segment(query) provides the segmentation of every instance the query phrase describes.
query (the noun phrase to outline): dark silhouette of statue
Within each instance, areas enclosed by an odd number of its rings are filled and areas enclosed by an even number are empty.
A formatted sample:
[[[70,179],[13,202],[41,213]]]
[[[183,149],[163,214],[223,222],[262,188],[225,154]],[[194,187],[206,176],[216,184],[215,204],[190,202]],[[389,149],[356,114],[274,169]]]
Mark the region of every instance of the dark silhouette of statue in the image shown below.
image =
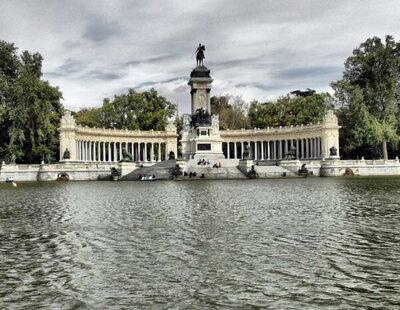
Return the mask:
[[[206,110],[202,108],[198,109],[197,109],[195,114],[191,115],[191,120],[190,124],[191,126],[196,128],[200,126],[210,126],[212,123],[211,114]]]
[[[303,164],[299,170],[298,169],[298,174],[303,175],[308,175],[309,173],[308,169],[306,168],[306,164]]]
[[[329,149],[330,153],[330,156],[337,156],[337,148],[336,150],[335,146],[333,146]]]
[[[250,170],[247,173],[247,177],[252,179],[254,178],[258,178],[259,176],[255,169],[254,165],[252,165]]]
[[[203,59],[205,59],[204,53],[205,49],[205,46],[200,43],[195,53],[196,53],[196,60],[197,66],[203,66]]]
[[[292,149],[288,152],[285,154],[284,158],[289,160],[293,160],[296,159],[296,147],[292,147]]]
[[[247,144],[244,148],[243,155],[243,159],[251,159],[250,148],[249,144],[248,146]]]
[[[66,150],[65,150],[63,155],[63,159],[70,159],[70,152],[67,147]]]
[[[122,160],[121,158],[120,162],[131,162],[133,161],[133,157],[132,156],[126,149],[127,148],[122,148]]]

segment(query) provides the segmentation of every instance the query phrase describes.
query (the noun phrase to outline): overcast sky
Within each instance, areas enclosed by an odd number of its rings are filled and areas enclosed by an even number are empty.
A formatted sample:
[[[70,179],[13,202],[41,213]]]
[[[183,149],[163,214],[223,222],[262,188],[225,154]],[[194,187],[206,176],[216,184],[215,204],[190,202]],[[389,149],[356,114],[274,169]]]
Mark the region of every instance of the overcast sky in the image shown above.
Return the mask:
[[[130,0],[95,1],[85,0],[0,0],[0,40],[14,43],[21,51],[40,52],[44,58],[43,68],[44,78],[63,92],[65,108],[76,110],[85,107],[101,106],[103,98],[126,92],[130,88],[141,91],[153,88],[173,102],[178,103],[180,113],[189,112],[190,94],[187,84],[191,71],[196,65],[194,53],[199,43],[206,45],[204,65],[209,68],[214,79],[211,95],[241,95],[247,102],[255,99],[264,102],[285,94],[293,90],[310,88],[319,91],[331,91],[330,82],[341,77],[344,61],[360,43],[373,36],[393,35],[396,41],[400,41],[400,0],[382,0],[376,1],[324,0],[264,0],[252,1],[214,0],[204,1]]]

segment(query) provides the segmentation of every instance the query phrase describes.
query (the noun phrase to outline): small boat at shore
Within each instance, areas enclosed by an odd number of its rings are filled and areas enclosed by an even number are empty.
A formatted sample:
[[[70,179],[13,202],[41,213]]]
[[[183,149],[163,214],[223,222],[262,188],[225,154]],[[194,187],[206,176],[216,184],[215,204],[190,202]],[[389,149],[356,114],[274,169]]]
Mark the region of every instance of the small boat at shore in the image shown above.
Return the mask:
[[[153,175],[149,176],[142,176],[140,180],[143,181],[155,181],[158,179]]]
[[[4,182],[9,183],[13,183],[14,182],[12,177],[8,176],[7,175],[4,179]]]
[[[16,181],[15,183],[12,177],[8,176],[7,175],[4,179],[5,184],[6,183],[11,183],[15,188],[17,185]]]

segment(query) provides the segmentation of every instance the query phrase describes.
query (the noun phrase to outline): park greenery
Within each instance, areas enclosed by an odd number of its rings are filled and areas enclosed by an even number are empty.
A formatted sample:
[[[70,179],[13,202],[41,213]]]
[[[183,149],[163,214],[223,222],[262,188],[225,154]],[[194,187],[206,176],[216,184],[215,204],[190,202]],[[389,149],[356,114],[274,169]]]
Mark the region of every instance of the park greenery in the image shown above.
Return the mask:
[[[43,57],[38,53],[32,53],[25,51],[19,56],[15,44],[0,41],[0,159],[6,161],[29,163],[38,162],[45,159],[49,161],[54,160],[58,157],[58,129],[63,111],[63,106],[61,102],[62,94],[58,88],[51,86],[48,82],[41,79]]]
[[[338,102],[337,114],[339,119],[339,123],[342,127],[340,132],[341,142],[344,154],[353,157],[363,155],[388,159],[388,143],[393,153],[397,153],[399,138],[399,116],[400,94],[400,42],[395,42],[392,36],[386,36],[384,43],[377,37],[370,38],[353,51],[353,55],[347,58],[342,79],[331,84]]]
[[[102,107],[96,108],[82,109],[75,114],[76,123],[82,126],[106,128],[112,129],[145,130],[164,130],[168,120],[176,113],[176,105],[170,102],[164,96],[159,96],[154,89],[140,93],[130,89],[127,94],[116,95],[112,101],[108,98],[104,99]]]
[[[334,109],[339,121],[340,129],[341,158],[354,158],[363,156],[371,158],[386,158],[397,155],[399,144],[400,126],[400,42],[395,42],[392,36],[386,36],[384,41],[376,37],[370,38],[360,45],[345,62],[343,75],[341,79],[330,84],[335,94],[319,93],[312,89],[296,90],[273,101],[263,102],[254,101],[247,103],[240,96],[224,95],[211,97],[211,112],[219,116],[220,129],[260,128],[314,124],[322,121],[325,114],[329,109]],[[42,56],[38,53],[31,53],[25,50],[20,56],[14,44],[0,41],[0,160],[28,163],[56,159],[58,152],[58,129],[63,111],[61,91],[42,79]],[[84,108],[74,113],[77,124],[84,126],[136,130],[163,130],[168,122],[176,113],[176,105],[161,96],[153,89],[140,93],[130,88],[125,94],[115,95],[113,99],[105,98],[101,107]],[[182,126],[182,119],[178,116],[175,121],[179,131]]]

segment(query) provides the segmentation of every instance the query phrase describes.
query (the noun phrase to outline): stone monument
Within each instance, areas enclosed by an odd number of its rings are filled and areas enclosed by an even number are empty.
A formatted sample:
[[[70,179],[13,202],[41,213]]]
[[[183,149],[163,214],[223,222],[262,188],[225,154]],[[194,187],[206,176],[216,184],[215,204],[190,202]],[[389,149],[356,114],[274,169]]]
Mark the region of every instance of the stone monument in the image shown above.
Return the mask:
[[[210,75],[210,71],[203,63],[205,46],[200,44],[196,51],[196,61],[197,67],[192,70],[188,84],[191,88],[191,114],[187,114],[183,116],[183,129],[181,132],[182,137],[181,141],[182,149],[182,155],[185,160],[192,159],[200,159],[221,160],[225,158],[222,151],[222,140],[220,136],[218,115],[211,115],[210,97],[211,85],[213,80]]]

